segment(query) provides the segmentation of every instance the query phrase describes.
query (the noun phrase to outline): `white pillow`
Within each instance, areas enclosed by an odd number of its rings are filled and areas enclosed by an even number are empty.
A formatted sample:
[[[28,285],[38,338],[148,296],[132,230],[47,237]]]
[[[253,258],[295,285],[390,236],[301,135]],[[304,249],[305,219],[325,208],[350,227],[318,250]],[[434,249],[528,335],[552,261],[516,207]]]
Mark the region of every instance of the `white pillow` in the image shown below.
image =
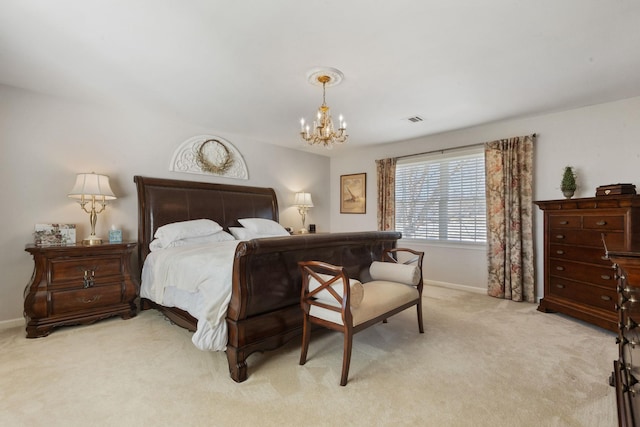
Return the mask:
[[[257,233],[253,231],[243,227],[229,227],[230,233],[238,240],[248,240],[260,238],[278,237],[282,235],[279,234],[263,234]]]
[[[369,268],[370,277],[374,280],[382,280],[402,283],[413,286],[418,285],[420,278],[420,272],[418,267],[414,265],[400,264],[389,262],[382,262],[374,261]]]
[[[244,218],[237,221],[246,228],[256,234],[263,235],[262,237],[269,236],[288,236],[289,232],[281,225],[273,220],[262,218]]]
[[[149,248],[152,251],[169,248],[186,246],[202,244],[209,244],[219,242],[235,240],[232,235],[224,231],[220,231],[216,233],[211,235],[182,239],[171,242],[168,246],[164,247],[160,239],[155,239],[150,243]]]
[[[184,239],[205,236],[215,234],[223,229],[220,225],[213,221],[208,219],[198,219],[196,220],[184,221],[167,224],[158,228],[154,235],[155,238],[160,240],[162,247],[166,248],[173,242]]]
[[[350,294],[350,304],[352,308],[358,308],[363,300],[364,294],[364,288],[362,283],[355,279],[349,278]],[[337,305],[338,301],[336,299],[328,290],[324,289],[313,296],[318,300],[333,305]],[[343,280],[338,280],[330,286],[342,297],[344,289]],[[309,276],[309,290],[310,292],[321,286],[320,282],[312,276]],[[335,276],[323,274],[318,274],[325,282],[330,280]]]
[[[236,240],[249,240],[253,239],[254,234],[252,233],[247,229],[243,227],[229,227],[229,231],[233,236]]]

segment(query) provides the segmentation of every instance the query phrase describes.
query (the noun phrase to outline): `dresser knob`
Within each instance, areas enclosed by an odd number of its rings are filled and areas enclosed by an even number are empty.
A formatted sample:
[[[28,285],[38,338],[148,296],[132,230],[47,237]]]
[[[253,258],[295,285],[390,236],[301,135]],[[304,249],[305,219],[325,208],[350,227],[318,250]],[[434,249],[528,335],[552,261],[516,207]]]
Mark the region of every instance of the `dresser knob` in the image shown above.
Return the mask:
[[[564,271],[566,269],[562,266],[556,266],[556,270],[560,271]]]
[[[564,239],[565,237],[564,235],[560,234],[556,235],[556,238],[559,239]]]
[[[611,297],[606,295],[602,295],[601,298],[602,300],[607,301],[611,301],[612,299]]]
[[[567,225],[569,222],[567,220],[563,220],[559,222],[561,225]]]
[[[601,275],[601,278],[605,280],[610,280],[611,278],[611,276],[609,275]]]
[[[607,222],[603,220],[599,221],[596,224],[596,225],[601,226],[603,226],[607,224]]]
[[[560,289],[566,288],[565,287],[565,286],[561,284],[556,284],[556,287]]]
[[[559,255],[563,255],[564,253],[564,251],[562,250],[557,250],[556,254],[557,253]]]

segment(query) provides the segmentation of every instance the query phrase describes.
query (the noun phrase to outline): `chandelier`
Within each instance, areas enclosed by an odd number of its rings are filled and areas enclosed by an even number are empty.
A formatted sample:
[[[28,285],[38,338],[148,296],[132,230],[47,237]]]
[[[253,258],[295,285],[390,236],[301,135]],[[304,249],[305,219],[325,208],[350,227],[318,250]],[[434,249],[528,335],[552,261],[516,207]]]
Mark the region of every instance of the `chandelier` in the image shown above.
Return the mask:
[[[338,70],[334,69],[314,69],[308,75],[308,79],[310,83],[317,85],[321,84],[323,92],[323,100],[322,104],[318,109],[316,118],[313,122],[312,129],[307,123],[306,127],[304,118],[301,119],[301,137],[310,145],[322,145],[326,148],[331,149],[335,143],[346,143],[348,136],[346,133],[346,123],[340,114],[338,129],[335,129],[329,107],[326,104],[326,85],[333,86],[339,84],[343,77],[342,73]]]

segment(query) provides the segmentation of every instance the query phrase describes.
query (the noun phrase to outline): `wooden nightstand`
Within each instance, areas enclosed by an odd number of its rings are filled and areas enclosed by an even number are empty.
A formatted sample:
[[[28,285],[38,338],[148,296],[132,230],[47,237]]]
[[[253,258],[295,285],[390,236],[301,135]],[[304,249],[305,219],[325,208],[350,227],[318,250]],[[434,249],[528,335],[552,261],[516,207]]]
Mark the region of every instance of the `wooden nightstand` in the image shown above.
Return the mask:
[[[137,315],[137,307],[135,301],[138,295],[139,286],[131,276],[131,257],[137,243],[125,242],[124,243],[89,246],[78,245],[42,247],[28,244],[25,250],[32,254],[35,263],[33,275],[29,284],[24,290],[24,314],[26,321],[27,338],[31,338],[47,336],[55,326],[90,323],[104,318],[120,315],[124,320]]]

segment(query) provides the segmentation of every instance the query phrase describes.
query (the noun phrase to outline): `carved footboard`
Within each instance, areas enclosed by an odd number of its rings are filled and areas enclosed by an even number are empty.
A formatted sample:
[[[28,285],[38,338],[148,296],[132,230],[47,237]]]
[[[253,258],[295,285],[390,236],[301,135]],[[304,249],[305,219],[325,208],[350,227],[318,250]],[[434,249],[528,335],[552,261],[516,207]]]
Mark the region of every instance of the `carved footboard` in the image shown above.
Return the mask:
[[[394,248],[401,234],[397,232],[357,232],[314,235],[304,235],[253,240],[240,243],[235,255],[231,301],[227,313],[229,336],[227,347],[227,355],[231,377],[239,383],[247,378],[247,357],[254,352],[276,349],[302,333],[302,312],[300,306],[301,278],[297,262],[305,260],[318,260],[345,266],[349,275],[364,281],[368,280],[368,268],[372,261],[382,259],[383,250]]]

